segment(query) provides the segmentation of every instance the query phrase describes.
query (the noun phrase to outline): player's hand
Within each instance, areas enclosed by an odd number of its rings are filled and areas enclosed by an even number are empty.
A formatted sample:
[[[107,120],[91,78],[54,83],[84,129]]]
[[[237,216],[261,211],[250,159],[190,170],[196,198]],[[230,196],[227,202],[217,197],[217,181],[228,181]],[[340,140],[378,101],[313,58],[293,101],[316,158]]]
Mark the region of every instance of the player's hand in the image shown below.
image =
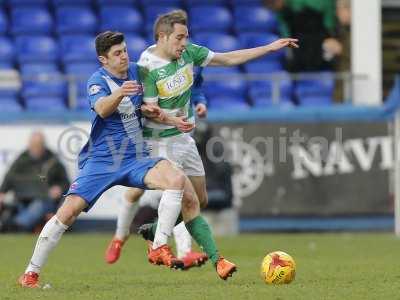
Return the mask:
[[[277,51],[285,47],[295,48],[299,48],[298,43],[297,45],[298,39],[288,38],[281,38],[283,39],[279,39],[267,45],[270,51]]]
[[[146,116],[148,118],[157,118],[161,121],[165,120],[166,119],[166,115],[158,105],[150,104],[142,104],[141,107],[141,111],[145,117]]]
[[[140,84],[136,81],[126,81],[120,86],[119,90],[121,94],[121,96],[131,96],[136,95],[142,93],[142,85]]]
[[[179,117],[175,117],[174,120],[174,124],[176,128],[180,131],[185,133],[190,132],[194,129],[194,124],[189,122],[187,122],[187,118],[185,116],[181,116]]]
[[[205,118],[207,115],[207,109],[206,105],[202,103],[198,103],[195,108],[197,116],[200,118]]]

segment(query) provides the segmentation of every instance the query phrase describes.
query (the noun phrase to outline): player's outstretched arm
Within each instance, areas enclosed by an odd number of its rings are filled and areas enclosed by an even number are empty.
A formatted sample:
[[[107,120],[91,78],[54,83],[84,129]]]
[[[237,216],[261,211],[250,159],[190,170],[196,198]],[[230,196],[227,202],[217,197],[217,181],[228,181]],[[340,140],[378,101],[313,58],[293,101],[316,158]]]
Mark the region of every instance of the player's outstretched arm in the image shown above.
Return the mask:
[[[146,118],[151,119],[151,121],[158,123],[174,126],[182,132],[191,132],[194,128],[194,124],[187,122],[186,117],[181,116],[181,117],[170,116],[164,113],[158,105],[154,103],[146,103],[141,105],[141,111]]]
[[[105,118],[109,116],[116,111],[117,107],[125,96],[131,96],[137,94],[141,92],[141,85],[134,81],[125,81],[121,86],[121,87],[117,89],[111,94],[98,100],[95,105],[94,108],[96,112],[100,117]]]
[[[229,52],[221,53],[215,53],[214,57],[210,61],[209,65],[214,66],[232,66],[239,65],[258,58],[262,56],[266,55],[271,52],[277,51],[285,47],[298,48],[297,39],[289,38],[283,38],[275,41],[267,45],[262,46],[254,48],[244,49]]]

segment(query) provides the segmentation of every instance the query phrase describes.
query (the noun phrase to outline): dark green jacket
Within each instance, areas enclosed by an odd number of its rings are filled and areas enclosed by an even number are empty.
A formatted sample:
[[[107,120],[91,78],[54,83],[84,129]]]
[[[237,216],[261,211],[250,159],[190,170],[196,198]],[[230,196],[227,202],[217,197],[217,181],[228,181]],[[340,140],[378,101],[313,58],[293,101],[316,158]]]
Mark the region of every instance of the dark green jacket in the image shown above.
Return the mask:
[[[14,162],[7,173],[0,188],[0,192],[14,191],[17,199],[21,201],[29,201],[35,198],[44,199],[48,199],[48,191],[50,186],[58,185],[62,188],[63,192],[66,192],[69,186],[69,180],[65,168],[54,154],[50,150],[46,149],[45,153],[41,159],[35,159],[30,156],[28,151],[23,152]]]

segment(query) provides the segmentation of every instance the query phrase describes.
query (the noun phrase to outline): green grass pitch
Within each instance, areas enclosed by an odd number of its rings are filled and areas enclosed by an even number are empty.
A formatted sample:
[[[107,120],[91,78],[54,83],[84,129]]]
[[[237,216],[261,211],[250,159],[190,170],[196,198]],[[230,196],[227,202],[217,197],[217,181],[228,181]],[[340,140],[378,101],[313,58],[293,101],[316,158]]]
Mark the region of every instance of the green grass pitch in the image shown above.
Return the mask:
[[[272,299],[276,300],[291,299],[400,299],[400,240],[388,233],[366,234],[348,233],[336,234],[257,234],[218,238],[217,242],[222,253],[231,260],[237,263],[239,270],[227,283],[218,278],[211,264],[188,271],[175,271],[159,266],[150,265],[145,258],[145,244],[139,237],[133,236],[125,246],[122,258],[114,265],[106,265],[103,260],[104,251],[111,235],[99,234],[66,234],[51,256],[41,276],[41,284],[51,284],[51,289],[33,290],[19,288],[16,284],[16,278],[23,272],[32,251],[37,236],[23,235],[0,235],[0,300],[23,299],[65,299],[69,300],[94,299],[207,299]],[[269,286],[263,283],[259,276],[259,267],[264,255],[273,250],[282,250],[292,255],[297,262],[297,275],[295,281],[288,285],[276,286]]]

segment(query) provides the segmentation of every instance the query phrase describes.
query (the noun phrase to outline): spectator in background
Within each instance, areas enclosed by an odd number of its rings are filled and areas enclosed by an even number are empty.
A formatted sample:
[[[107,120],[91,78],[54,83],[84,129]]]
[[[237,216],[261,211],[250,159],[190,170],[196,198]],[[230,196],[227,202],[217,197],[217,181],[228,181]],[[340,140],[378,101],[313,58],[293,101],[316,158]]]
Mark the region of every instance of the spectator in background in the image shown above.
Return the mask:
[[[350,0],[337,0],[336,4],[337,28],[336,27],[337,36],[342,46],[342,50],[338,58],[336,66],[336,72],[350,72],[351,66],[350,67],[351,51],[351,32],[350,28],[351,24],[351,5]],[[341,101],[347,96],[343,94],[343,80],[339,80],[335,87],[335,101]]]
[[[278,17],[280,24],[280,31],[283,36],[293,36],[300,40],[301,47],[295,51],[292,52],[291,57],[288,62],[288,69],[292,72],[311,72],[327,70],[333,70],[336,56],[341,54],[342,50],[342,46],[339,41],[335,38],[335,0],[266,0],[266,4],[270,7],[278,11]]]
[[[69,186],[69,182],[65,168],[58,159],[50,150],[46,148],[44,135],[40,132],[35,132],[30,135],[28,145],[28,149],[21,154],[14,162],[6,174],[0,189],[0,216],[4,216],[0,220],[0,231],[31,231],[44,220],[46,214],[55,212],[62,198],[63,193],[65,193]],[[13,195],[11,201],[9,195]]]

